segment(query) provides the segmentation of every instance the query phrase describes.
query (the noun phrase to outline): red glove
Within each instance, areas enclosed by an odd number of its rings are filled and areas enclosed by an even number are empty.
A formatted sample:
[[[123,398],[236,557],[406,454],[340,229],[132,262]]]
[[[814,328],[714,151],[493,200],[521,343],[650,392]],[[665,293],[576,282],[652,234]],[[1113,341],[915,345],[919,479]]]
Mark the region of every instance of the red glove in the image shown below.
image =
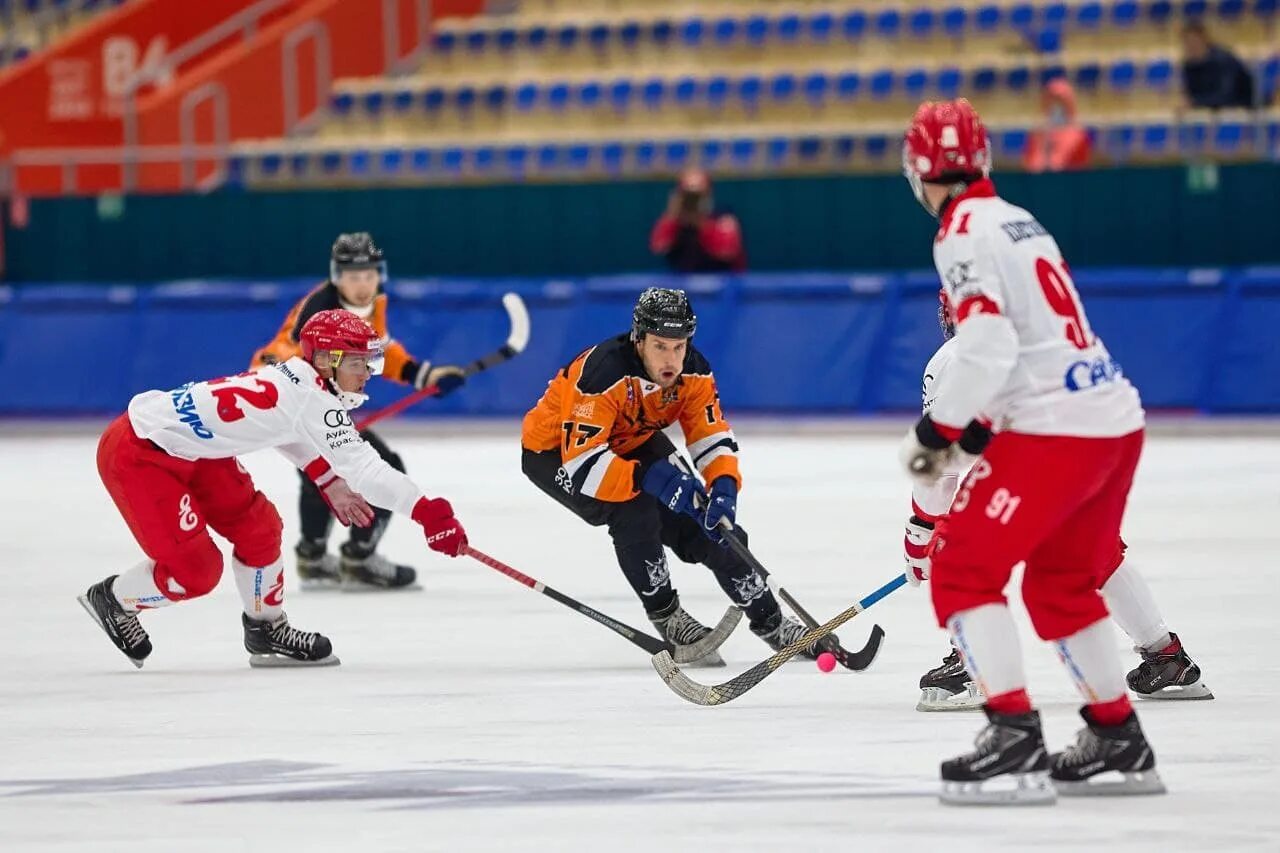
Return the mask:
[[[443,499],[430,499],[423,497],[416,503],[411,518],[423,527],[428,546],[433,550],[455,558],[467,544],[468,540],[464,529],[454,516],[452,508],[448,501]]]
[[[374,521],[374,512],[362,496],[350,489],[347,483],[332,470],[323,458],[318,458],[303,469],[304,473],[313,481],[334,517],[345,526],[355,525],[359,527],[367,527]]]

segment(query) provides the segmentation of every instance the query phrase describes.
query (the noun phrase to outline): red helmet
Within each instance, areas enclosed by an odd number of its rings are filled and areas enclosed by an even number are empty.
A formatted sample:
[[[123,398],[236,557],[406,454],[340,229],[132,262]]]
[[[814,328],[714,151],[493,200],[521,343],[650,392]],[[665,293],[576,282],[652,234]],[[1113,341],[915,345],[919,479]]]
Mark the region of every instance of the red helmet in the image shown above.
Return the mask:
[[[903,149],[903,170],[918,200],[934,213],[924,199],[923,183],[952,184],[983,178],[989,174],[991,163],[990,145],[986,131],[977,113],[967,99],[961,98],[954,101],[924,102],[919,106],[905,135]]]
[[[334,309],[319,312],[311,317],[302,328],[300,338],[303,358],[312,363],[317,352],[334,352],[343,354],[364,356],[370,365],[382,359],[383,341],[371,325],[350,311],[339,309]]]

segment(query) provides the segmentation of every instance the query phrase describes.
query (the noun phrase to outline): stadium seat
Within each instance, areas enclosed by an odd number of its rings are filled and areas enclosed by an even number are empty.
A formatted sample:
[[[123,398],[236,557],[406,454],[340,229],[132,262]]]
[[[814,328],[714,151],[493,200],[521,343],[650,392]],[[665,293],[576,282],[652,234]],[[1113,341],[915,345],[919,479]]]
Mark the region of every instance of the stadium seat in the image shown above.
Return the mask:
[[[367,176],[371,170],[372,161],[371,152],[367,149],[360,148],[349,152],[348,159],[348,168],[351,174],[355,176]]]
[[[941,26],[943,31],[949,38],[961,38],[968,23],[968,10],[961,6],[956,6],[946,9],[941,15]]]
[[[586,144],[579,143],[568,146],[566,161],[568,166],[571,170],[581,172],[589,168],[591,164],[591,156],[592,150],[590,146]]]
[[[1009,25],[1018,30],[1025,31],[1029,30],[1033,23],[1035,18],[1036,8],[1029,3],[1019,3],[1010,7],[1008,14]]]
[[[843,72],[837,75],[835,84],[838,97],[845,100],[856,98],[861,90],[862,82],[861,75],[855,71]]]
[[[739,138],[732,141],[730,147],[730,157],[733,164],[739,168],[747,168],[753,164],[756,156],[757,144],[756,140],[751,138]]]
[[[416,98],[416,93],[413,89],[407,88],[398,88],[392,95],[391,101],[392,109],[395,113],[402,115],[412,109]]]
[[[1169,0],[1153,0],[1147,8],[1147,18],[1150,23],[1157,26],[1163,26],[1169,23],[1173,13],[1173,3]]]
[[[567,24],[558,28],[555,33],[555,40],[557,48],[563,51],[569,51],[575,48],[578,42],[580,34],[580,28],[573,24]]]
[[[1113,25],[1123,28],[1131,27],[1136,24],[1139,14],[1139,6],[1135,0],[1119,0],[1112,8],[1111,21]]]
[[[498,84],[490,86],[484,90],[483,101],[485,106],[489,109],[495,111],[499,111],[506,107],[509,95],[509,91],[505,85]]]
[[[819,137],[811,136],[801,137],[797,142],[796,147],[796,153],[799,160],[807,162],[815,160],[821,155],[822,149],[822,141]]]
[[[690,152],[689,142],[682,140],[671,140],[661,145],[664,167],[673,171],[683,169],[688,163]]]
[[[462,171],[465,161],[465,152],[461,147],[453,146],[449,146],[444,148],[440,153],[440,164],[442,169],[447,172],[453,174],[457,174]]]
[[[1076,7],[1074,22],[1077,28],[1085,30],[1096,30],[1100,28],[1103,17],[1103,8],[1102,3],[1095,0],[1090,0]]]
[[[1280,0],[1256,0],[1254,7],[1254,14],[1260,17],[1270,17],[1275,16],[1280,5]]]
[[[1069,12],[1067,5],[1062,2],[1052,2],[1042,8],[1041,13],[1041,21],[1042,25],[1049,28],[1060,29],[1067,23]]]
[[[641,25],[635,21],[626,21],[620,27],[618,31],[619,44],[625,49],[630,50],[634,50],[639,44],[641,33]]]
[[[961,70],[956,67],[944,67],[939,69],[937,73],[936,86],[939,95],[945,99],[953,99],[959,96],[963,78]]]
[[[457,45],[457,34],[448,30],[442,30],[436,32],[432,42],[432,46],[435,52],[442,54],[450,54]]]
[[[665,98],[665,92],[666,84],[664,80],[660,78],[651,78],[644,83],[641,92],[641,97],[646,108],[652,111],[660,108]]]
[[[718,166],[724,153],[724,145],[722,141],[717,139],[705,139],[698,145],[700,165],[709,169],[713,169]]]
[[[728,46],[737,40],[742,29],[739,19],[732,17],[718,19],[714,24],[712,31],[714,40],[719,47]]]
[[[819,72],[808,75],[804,78],[803,85],[804,96],[813,106],[818,106],[826,101],[830,87],[830,79],[828,75]]]
[[[497,31],[494,41],[500,53],[511,53],[518,47],[519,41],[519,35],[517,30],[511,27],[503,27]]]
[[[776,31],[778,39],[785,43],[791,43],[798,39],[801,29],[799,16],[795,14],[785,14],[778,19],[776,23]]]
[[[608,98],[613,109],[619,112],[626,112],[630,107],[634,92],[633,82],[627,78],[619,78],[611,83],[608,88]]]
[[[1022,92],[1026,90],[1030,83],[1030,69],[1026,66],[1015,66],[1006,70],[1004,80],[1004,87],[1013,92]]]
[[[675,103],[681,106],[687,107],[693,103],[698,94],[698,80],[690,76],[684,76],[677,80],[673,88],[673,99]]]
[[[581,107],[588,109],[593,109],[599,105],[602,98],[603,90],[601,84],[597,81],[587,81],[578,88],[577,96],[577,100]]]
[[[568,105],[570,94],[570,88],[568,84],[564,82],[555,82],[546,88],[545,93],[547,107],[554,112],[559,112],[564,110]]]
[[[462,85],[454,93],[454,103],[456,108],[461,111],[468,111],[473,108],[477,99],[476,89],[471,85]]]
[[[1208,11],[1208,4],[1207,0],[1184,0],[1182,7],[1182,14],[1185,19],[1204,18]]]
[[[878,37],[888,39],[900,36],[902,24],[902,14],[898,10],[890,9],[878,13],[875,20],[875,29]]]
[[[336,173],[342,168],[343,157],[342,153],[338,151],[327,151],[322,154],[321,159],[321,167],[324,172],[330,174]],[[275,155],[278,160],[280,155]]]
[[[701,18],[691,18],[681,24],[679,30],[679,36],[682,43],[686,48],[696,49],[701,46],[705,32],[705,24]]]
[[[830,38],[835,26],[835,16],[830,12],[818,12],[809,17],[807,24],[808,38],[812,41],[818,43],[826,43]]]
[[[772,137],[767,141],[766,148],[767,161],[771,167],[776,167],[782,164],[788,159],[791,149],[791,139],[784,137]]]
[[[508,172],[517,176],[522,176],[527,167],[529,152],[528,147],[521,145],[511,145],[504,149],[502,157],[505,166]]]
[[[587,31],[587,41],[589,46],[596,52],[602,52],[607,49],[612,39],[613,32],[608,25],[601,23],[597,23],[589,27]]]
[[[906,95],[912,100],[918,100],[923,97],[929,82],[929,73],[923,69],[916,68],[907,70],[903,73],[902,78],[903,89]]]
[[[882,100],[889,98],[893,94],[894,86],[894,71],[890,69],[880,69],[870,75],[869,84],[870,94],[873,99]]]
[[[484,30],[472,30],[465,35],[465,46],[470,53],[480,53],[484,52],[488,44],[489,33]]]
[[[403,166],[403,150],[396,148],[390,148],[379,151],[379,171],[385,175],[395,175],[399,174]]]
[[[600,157],[601,165],[605,172],[614,175],[622,173],[624,163],[625,149],[622,143],[610,141],[602,145],[600,151]]]
[[[670,20],[658,20],[653,23],[650,32],[650,38],[653,43],[660,47],[664,47],[670,43],[674,35],[674,26]]]
[[[758,46],[763,44],[767,41],[769,32],[769,21],[766,17],[759,15],[748,17],[744,26],[744,37],[746,42],[753,46]]]
[[[310,166],[310,157],[304,153],[294,153],[289,158],[289,165],[291,174],[296,178],[302,178],[306,177]]]
[[[340,91],[334,94],[330,102],[330,108],[333,113],[341,117],[346,117],[351,111],[355,102],[354,96],[350,92]]]
[[[992,33],[1000,27],[1003,15],[1002,7],[995,5],[985,5],[978,8],[974,16],[974,26],[977,31],[988,34]]]
[[[385,99],[385,95],[382,91],[374,90],[363,93],[360,98],[362,110],[368,117],[375,118],[380,116]]]
[[[1231,120],[1225,120],[1219,122],[1214,129],[1213,140],[1213,146],[1216,151],[1226,154],[1237,154],[1244,144],[1247,133],[1247,129],[1242,122]]]
[[[516,88],[513,99],[514,106],[518,111],[525,112],[532,110],[536,107],[540,92],[537,84],[531,83],[523,83]]]
[[[429,172],[432,169],[434,158],[432,149],[426,148],[415,148],[410,153],[410,168],[416,173],[421,174]]]
[[[1148,63],[1144,70],[1144,85],[1148,88],[1156,90],[1165,90],[1169,88],[1172,82],[1174,67],[1172,62],[1167,59],[1155,59]]]
[[[1120,93],[1128,93],[1132,91],[1136,80],[1136,68],[1135,63],[1129,60],[1120,60],[1115,62],[1109,67],[1107,75],[1108,86]]]
[[[875,160],[882,159],[889,150],[889,137],[881,134],[874,134],[867,137],[864,144],[864,148],[869,159]]]
[[[980,67],[973,70],[970,84],[976,93],[987,93],[992,91],[996,86],[998,77],[996,69],[989,67]]]
[[[546,144],[538,146],[536,159],[538,171],[550,171],[556,169],[560,163],[560,147],[555,145]]]
[[[530,50],[537,52],[545,48],[550,38],[550,30],[545,26],[537,25],[530,28],[525,35],[525,43]]]
[[[1084,92],[1097,90],[1102,72],[1101,65],[1096,62],[1089,62],[1079,65],[1075,69],[1072,81],[1077,90]]]
[[[1156,155],[1165,153],[1168,149],[1169,139],[1169,127],[1163,124],[1147,125],[1143,130],[1142,137],[1142,147],[1145,153]]]
[[[645,170],[651,169],[654,164],[656,156],[656,145],[650,141],[641,141],[634,146],[633,153],[633,161],[638,168]]]
[[[1024,129],[1010,129],[997,133],[997,151],[1004,159],[1015,160],[1021,157],[1026,146],[1028,134]]]
[[[433,113],[438,111],[443,107],[446,97],[444,89],[436,86],[427,89],[423,94],[423,105],[425,110],[429,113]]]
[[[747,109],[752,110],[757,108],[761,97],[763,86],[762,78],[754,73],[739,78],[737,85],[737,96]]]
[[[916,38],[923,39],[931,38],[937,26],[937,15],[929,8],[918,8],[909,13],[908,22],[908,28],[911,35]]]
[[[797,87],[796,75],[788,72],[784,72],[774,75],[770,82],[769,93],[772,100],[781,102],[790,100],[795,95]]]
[[[711,108],[719,110],[723,108],[728,98],[729,88],[729,79],[723,75],[716,75],[707,79],[705,87],[705,97],[707,105]]]
[[[850,40],[857,40],[862,38],[865,34],[867,20],[864,12],[857,10],[846,13],[842,18],[841,23],[841,30],[845,39]]]
[[[841,135],[834,139],[831,146],[832,153],[835,158],[840,161],[848,161],[852,159],[856,151],[856,141],[853,136],[845,135]]]

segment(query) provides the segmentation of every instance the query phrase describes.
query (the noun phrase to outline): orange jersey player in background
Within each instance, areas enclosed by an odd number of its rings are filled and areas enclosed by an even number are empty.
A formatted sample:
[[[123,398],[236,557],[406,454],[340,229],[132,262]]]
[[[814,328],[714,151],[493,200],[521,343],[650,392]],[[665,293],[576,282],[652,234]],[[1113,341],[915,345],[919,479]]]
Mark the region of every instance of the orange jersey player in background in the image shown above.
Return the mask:
[[[736,525],[736,498],[742,482],[734,433],[722,412],[710,364],[690,343],[697,322],[684,291],[651,287],[642,294],[634,309],[632,329],[585,351],[555,375],[539,402],[524,418],[522,434],[522,470],[535,485],[592,526],[607,526],[621,568],[661,636],[674,646],[693,645],[712,632],[682,608],[671,582],[664,545],[684,561],[708,566],[730,599],[747,614],[752,630],[776,650],[796,640],[806,628],[784,616],[762,577],[723,544],[722,518]],[[706,486],[676,463],[677,450],[661,430],[679,422],[691,457]],[[808,650],[812,658],[838,640],[827,636]],[[714,650],[700,660],[710,666],[724,663]]]
[[[343,308],[366,320],[386,342],[383,377],[418,389],[436,384],[440,397],[458,388],[466,378],[460,366],[438,365],[413,357],[402,344],[390,338],[388,328],[387,266],[382,252],[368,232],[340,234],[331,250],[329,279],[318,285],[293,307],[273,340],[254,354],[251,367],[255,369],[284,361],[300,353],[300,331],[309,319],[321,311]],[[326,551],[333,520],[322,494],[305,472],[300,472],[302,485],[299,503],[301,535],[295,549],[297,568],[303,588],[337,587],[359,590],[400,589],[415,586],[417,572],[411,567],[392,563],[375,551],[392,513],[378,508],[371,527],[352,526],[348,541],[340,547],[341,559]],[[359,433],[391,466],[404,473],[404,462],[372,431],[364,430]]]

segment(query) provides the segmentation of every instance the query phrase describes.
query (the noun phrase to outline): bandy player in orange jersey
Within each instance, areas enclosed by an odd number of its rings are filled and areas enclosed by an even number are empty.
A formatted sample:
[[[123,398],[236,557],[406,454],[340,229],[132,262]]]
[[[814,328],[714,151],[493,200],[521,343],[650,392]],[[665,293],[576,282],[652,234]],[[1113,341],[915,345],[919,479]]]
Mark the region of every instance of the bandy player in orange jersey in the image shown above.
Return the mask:
[[[456,557],[468,540],[446,500],[427,498],[413,481],[385,461],[355,430],[349,413],[365,401],[364,387],[371,376],[382,373],[383,340],[373,327],[350,312],[330,309],[311,316],[300,332],[301,354],[258,371],[137,394],[103,434],[96,459],[103,482],[146,557],[132,568],[93,585],[78,599],[115,645],[139,668],[152,650],[150,638],[137,619],[140,612],[197,598],[211,592],[222,576],[223,557],[209,534],[210,529],[232,543],[232,574],[243,603],[244,642],[253,666],[337,664],[329,638],[291,627],[285,615],[280,516],[236,458],[262,448],[275,448],[312,481],[335,516],[344,524],[369,524],[374,516],[363,494],[375,505],[407,515],[422,526],[429,548]]]
[[[1098,581],[1114,563],[1123,515],[1143,444],[1144,414],[1137,391],[1119,371],[1100,338],[1092,331],[1056,241],[1030,213],[1000,198],[989,176],[990,150],[985,129],[969,102],[922,103],[904,137],[903,169],[919,202],[940,221],[933,256],[956,322],[952,365],[933,387],[933,405],[905,437],[899,456],[910,475],[928,485],[977,455],[932,543],[931,590],[938,623],[949,630],[967,669],[981,687],[989,722],[971,751],[941,764],[944,802],[1053,802],[1057,794],[1163,793],[1153,754],[1131,705],[1105,604],[1097,592]],[[1050,755],[1029,696],[1016,629],[1002,592],[1016,564],[1025,562],[1022,596],[1038,636],[1052,642],[1085,703],[1081,713],[1086,725],[1073,746]]]
[[[684,561],[708,566],[724,591],[747,615],[753,632],[776,650],[796,640],[807,629],[784,615],[762,577],[722,543],[721,518],[736,524],[736,504],[741,481],[735,436],[722,410],[711,366],[692,344],[697,321],[684,290],[649,288],[641,294],[633,310],[631,329],[584,351],[554,376],[540,401],[524,416],[522,470],[537,487],[589,524],[608,528],[620,567],[661,636],[676,647],[696,644],[712,631],[683,609],[671,581],[664,545]],[[671,461],[677,450],[661,430],[679,422],[690,457],[707,486]],[[811,659],[839,642],[833,635],[817,641],[806,653]],[[702,657],[703,665],[723,664],[717,652]]]

